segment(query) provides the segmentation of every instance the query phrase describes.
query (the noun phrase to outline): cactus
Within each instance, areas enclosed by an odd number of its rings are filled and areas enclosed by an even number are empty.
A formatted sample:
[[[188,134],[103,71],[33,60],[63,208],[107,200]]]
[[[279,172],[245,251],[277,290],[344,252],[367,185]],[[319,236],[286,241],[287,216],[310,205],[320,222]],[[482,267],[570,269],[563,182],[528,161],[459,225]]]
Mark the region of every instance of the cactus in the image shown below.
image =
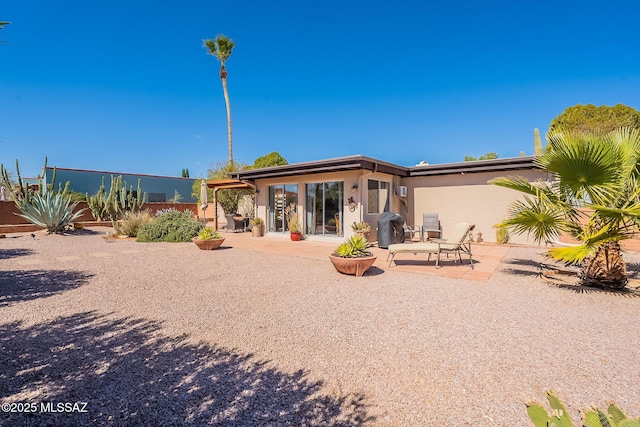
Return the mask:
[[[45,158],[43,169],[43,174],[37,178],[39,178],[37,189],[32,189],[23,185],[19,167],[19,161],[16,159],[17,189],[17,195],[12,189],[11,183],[8,175],[8,171],[0,163],[0,172],[2,179],[2,183],[8,190],[9,197],[15,202],[19,209],[21,207],[26,203],[31,203],[35,195],[43,196],[46,191],[52,192],[55,186],[56,174],[56,167],[53,168],[52,178],[50,183],[44,186],[44,174],[46,171],[48,159],[46,156]],[[59,194],[66,195],[69,188],[70,183],[68,182],[64,185],[64,189],[60,183],[57,193]]]
[[[526,402],[528,416],[536,427],[547,427],[551,426],[560,427],[574,427],[573,422],[565,407],[560,400],[555,391],[547,391],[546,396],[553,411],[548,412],[540,403],[534,402]],[[628,419],[624,412],[614,403],[610,402],[606,413],[594,407],[581,411],[582,423],[583,427],[640,427],[640,418],[637,420]]]
[[[141,179],[138,180],[137,193],[134,197],[132,185],[127,192],[127,182],[122,180],[122,176],[114,177],[112,174],[110,190],[107,195],[103,177],[101,186],[96,194],[88,198],[92,214],[97,219],[109,219],[114,222],[121,218],[124,213],[140,211],[143,205],[147,194],[142,192],[141,187]]]
[[[543,154],[543,150],[539,129],[535,127],[534,132],[534,155],[536,156],[540,156]]]

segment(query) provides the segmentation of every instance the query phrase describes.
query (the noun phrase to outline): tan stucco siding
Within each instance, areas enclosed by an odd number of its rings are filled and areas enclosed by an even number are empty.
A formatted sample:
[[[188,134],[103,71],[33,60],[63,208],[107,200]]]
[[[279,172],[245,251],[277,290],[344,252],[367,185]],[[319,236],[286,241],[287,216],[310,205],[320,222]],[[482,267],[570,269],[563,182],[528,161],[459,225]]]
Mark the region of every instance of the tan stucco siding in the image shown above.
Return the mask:
[[[367,181],[371,179],[388,182],[390,186],[390,211],[395,212],[400,212],[404,215],[400,200],[395,195],[395,188],[399,183],[399,179],[390,174],[374,173],[367,171],[342,171],[328,173],[303,175],[291,177],[260,179],[255,181],[259,191],[256,202],[257,210],[257,215],[266,221],[269,199],[269,186],[284,184],[298,184],[298,203],[300,215],[304,222],[305,203],[305,184],[310,183],[340,181],[344,181],[344,197],[343,204],[344,208],[343,229],[345,239],[353,235],[351,224],[363,220],[369,223],[373,231],[371,239],[375,240],[375,232],[379,214],[367,214]],[[349,198],[353,198],[354,204],[349,203]],[[357,183],[358,189],[352,188]],[[307,228],[305,223],[302,228]]]
[[[512,202],[523,197],[521,193],[486,183],[492,178],[509,175],[521,176],[532,182],[538,179],[547,179],[547,173],[539,170],[522,170],[508,173],[500,172],[449,175],[405,178],[401,183],[408,187],[409,224],[422,225],[422,214],[431,212],[438,213],[442,228],[443,237],[447,238],[447,233],[459,222],[469,222],[476,225],[474,233],[482,233],[483,240],[489,242],[496,242],[496,237],[493,225],[507,217],[508,208]],[[533,244],[532,240],[525,235],[512,235],[510,241],[514,243]]]

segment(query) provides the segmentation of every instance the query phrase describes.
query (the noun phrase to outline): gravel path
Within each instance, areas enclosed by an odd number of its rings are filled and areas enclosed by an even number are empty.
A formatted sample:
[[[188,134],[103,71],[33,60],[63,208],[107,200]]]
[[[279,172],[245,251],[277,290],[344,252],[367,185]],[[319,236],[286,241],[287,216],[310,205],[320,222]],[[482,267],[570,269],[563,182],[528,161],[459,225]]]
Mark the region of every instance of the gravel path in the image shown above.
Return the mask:
[[[545,390],[556,389],[577,421],[579,409],[614,399],[631,415],[640,416],[640,298],[605,292],[577,292],[544,284],[536,275],[540,249],[511,248],[502,266],[487,283],[391,271],[359,278],[337,274],[328,260],[291,257],[232,248],[201,252],[192,244],[145,244],[122,240],[110,243],[100,236],[105,229],[93,229],[70,236],[26,236],[0,240],[0,402],[27,402],[36,413],[0,413],[0,425],[153,425],[458,426],[529,426],[523,401],[532,398],[543,400]],[[63,408],[72,412],[51,412],[57,403],[87,403]]]

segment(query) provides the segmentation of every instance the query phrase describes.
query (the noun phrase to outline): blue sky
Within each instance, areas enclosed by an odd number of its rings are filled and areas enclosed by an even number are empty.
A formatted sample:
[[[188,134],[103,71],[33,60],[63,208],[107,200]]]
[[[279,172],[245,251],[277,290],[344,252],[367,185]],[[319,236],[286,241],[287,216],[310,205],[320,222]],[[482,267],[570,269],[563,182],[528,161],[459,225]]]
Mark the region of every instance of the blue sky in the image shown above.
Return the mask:
[[[201,40],[223,33],[236,41],[236,48],[227,64],[234,133],[234,160],[248,163],[274,150],[282,154],[290,163],[361,154],[403,165],[462,161],[465,156],[496,152],[503,158],[533,153],[533,128],[545,133],[552,119],[573,104],[615,105],[620,102],[640,110],[640,31],[637,26],[640,4],[636,1],[448,1],[335,1],[311,2],[289,1],[112,1],[108,2],[20,0],[3,3],[0,20],[12,22],[0,32],[0,38],[11,44],[0,44],[0,161],[11,169],[18,158],[23,176],[37,175],[46,155],[50,166],[175,176],[187,167],[192,177],[203,176],[208,168],[227,159],[226,113],[217,60],[206,53]]]

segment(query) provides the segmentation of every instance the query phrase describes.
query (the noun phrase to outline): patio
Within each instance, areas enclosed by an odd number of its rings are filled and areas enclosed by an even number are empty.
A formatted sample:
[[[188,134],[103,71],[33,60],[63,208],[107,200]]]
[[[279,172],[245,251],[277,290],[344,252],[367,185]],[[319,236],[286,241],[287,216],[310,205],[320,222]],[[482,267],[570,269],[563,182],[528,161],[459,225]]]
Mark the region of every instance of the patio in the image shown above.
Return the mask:
[[[472,244],[474,268],[470,267],[468,257],[463,257],[463,262],[455,264],[451,255],[450,259],[443,255],[441,261],[442,268],[435,269],[435,259],[432,255],[431,261],[427,261],[427,255],[398,254],[390,267],[387,261],[388,251],[375,246],[369,249],[378,258],[373,266],[379,270],[398,271],[480,281],[487,281],[500,264],[509,249],[510,245],[500,245],[489,243]],[[290,241],[287,235],[279,236],[252,237],[250,233],[227,233],[222,230],[222,236],[226,239],[223,245],[258,251],[298,256],[317,259],[328,260],[328,255],[344,240],[338,239],[333,242],[309,239],[296,242]],[[365,276],[373,273],[369,271]]]

